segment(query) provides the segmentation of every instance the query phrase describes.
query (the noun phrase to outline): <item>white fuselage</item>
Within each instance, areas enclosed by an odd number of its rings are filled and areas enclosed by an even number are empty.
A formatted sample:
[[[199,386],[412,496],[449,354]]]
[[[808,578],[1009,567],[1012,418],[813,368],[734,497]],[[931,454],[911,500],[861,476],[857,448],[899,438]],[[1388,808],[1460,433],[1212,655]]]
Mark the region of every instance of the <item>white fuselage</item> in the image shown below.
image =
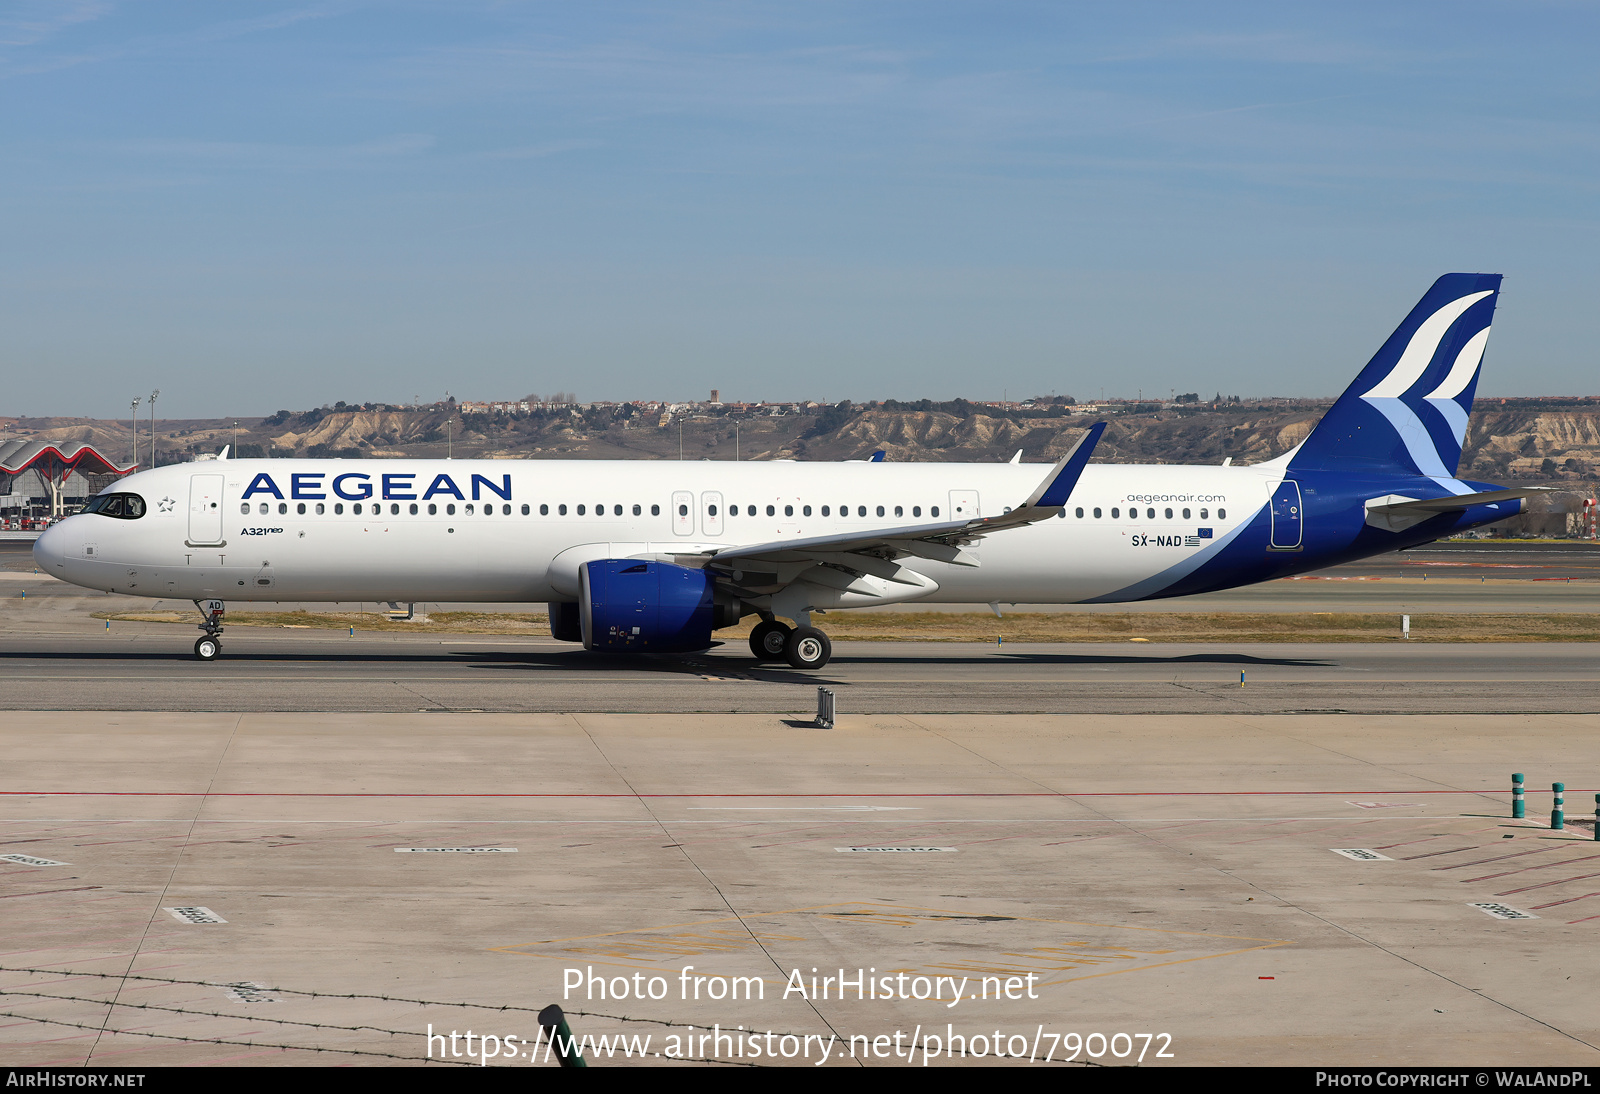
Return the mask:
[[[531,602],[575,599],[577,566],[592,559],[688,555],[719,548],[995,515],[1023,503],[1048,470],[1048,465],[732,462],[309,460],[209,460],[136,473],[110,489],[142,496],[147,512],[133,521],[88,512],[63,521],[42,536],[35,554],[50,573],[81,586],[149,597],[251,601],[386,601]],[[1110,595],[1169,568],[1251,518],[1267,503],[1283,471],[1264,467],[1092,465],[1085,470],[1062,517],[986,537],[967,550],[977,567],[914,559],[904,562],[938,586],[914,592],[919,601],[1072,603]]]

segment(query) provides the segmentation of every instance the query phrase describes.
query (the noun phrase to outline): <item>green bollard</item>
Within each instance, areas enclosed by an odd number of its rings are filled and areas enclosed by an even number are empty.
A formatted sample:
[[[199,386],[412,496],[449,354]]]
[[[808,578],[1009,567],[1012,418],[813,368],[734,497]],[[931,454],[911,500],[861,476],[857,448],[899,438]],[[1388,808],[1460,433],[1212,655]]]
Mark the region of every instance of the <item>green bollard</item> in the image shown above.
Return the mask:
[[[539,1013],[539,1023],[557,1051],[562,1068],[582,1068],[587,1066],[576,1046],[575,1040],[560,1005],[550,1004]]]
[[[1550,826],[1551,830],[1564,830],[1564,783],[1553,783],[1553,792],[1554,798]]]
[[[1512,777],[1513,781],[1512,792],[1512,819],[1525,819],[1524,782],[1524,774],[1515,772]]]

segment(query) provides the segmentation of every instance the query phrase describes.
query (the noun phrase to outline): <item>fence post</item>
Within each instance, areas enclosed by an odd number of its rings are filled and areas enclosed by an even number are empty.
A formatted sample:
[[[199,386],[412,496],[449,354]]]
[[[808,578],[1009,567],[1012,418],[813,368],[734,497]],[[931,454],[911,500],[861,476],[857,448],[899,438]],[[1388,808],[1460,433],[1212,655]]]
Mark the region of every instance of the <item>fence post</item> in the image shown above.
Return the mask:
[[[538,1020],[542,1028],[559,1055],[562,1068],[582,1068],[587,1066],[579,1051],[569,1025],[561,1008],[555,1004],[551,1004],[539,1012]]]
[[[1520,773],[1514,773],[1512,777],[1513,781],[1512,792],[1512,819],[1524,819],[1525,815],[1524,784],[1524,775]]]
[[[1552,830],[1564,830],[1564,783],[1553,783],[1553,791],[1554,799],[1550,826]]]

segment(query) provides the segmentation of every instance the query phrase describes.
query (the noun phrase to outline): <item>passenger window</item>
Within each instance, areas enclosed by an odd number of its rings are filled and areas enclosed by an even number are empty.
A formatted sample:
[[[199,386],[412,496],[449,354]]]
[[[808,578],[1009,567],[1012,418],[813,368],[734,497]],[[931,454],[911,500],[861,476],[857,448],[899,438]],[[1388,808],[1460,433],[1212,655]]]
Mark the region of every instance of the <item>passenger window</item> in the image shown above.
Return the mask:
[[[620,504],[614,504],[613,509],[613,516],[623,516],[623,506]]]
[[[269,511],[269,507],[267,503],[264,502],[259,504],[259,513],[262,515],[266,515]]]
[[[858,506],[857,508],[858,516],[863,517],[867,516],[867,510],[865,506]]]
[[[297,515],[304,515],[306,512],[306,504],[302,502],[297,504]]]
[[[465,515],[473,515],[475,506],[471,503],[464,504],[463,513]],[[580,511],[581,513],[581,506]]]
[[[558,507],[558,515],[564,516],[567,515],[568,510],[566,504],[560,504]]]
[[[428,515],[432,516],[437,514],[437,503],[428,503]]]
[[[1182,515],[1184,519],[1190,519],[1191,515],[1191,510],[1187,508],[1182,510]]]
[[[1225,509],[1219,508],[1217,516],[1219,520],[1226,520],[1226,513]]]
[[[885,510],[884,506],[880,505],[876,507],[876,514],[879,518],[885,516]]]
[[[1164,511],[1165,519],[1169,520],[1173,518],[1173,510],[1170,508],[1166,508]]]
[[[1111,519],[1118,519],[1120,515],[1119,508],[1113,507],[1111,510]]]
[[[281,515],[286,515],[288,511],[288,505],[284,502],[280,502],[278,505],[278,513]]]
[[[576,508],[576,515],[581,516],[585,516],[587,511],[585,504],[579,504]],[[470,512],[470,506],[468,511]]]
[[[512,515],[512,506],[508,503],[502,505],[502,515],[507,516]],[[526,512],[526,508],[524,508],[524,512]]]
[[[418,515],[419,511],[419,507],[417,503],[410,503],[409,510],[410,515]]]
[[[248,515],[250,511],[250,504],[247,502],[241,503],[240,510],[241,514]]]
[[[1099,507],[1095,507],[1093,510],[1093,516],[1097,519],[1102,518],[1102,509]]]
[[[1152,508],[1147,509],[1147,519],[1155,519],[1156,513],[1153,507]]]
[[[812,515],[812,511],[811,506],[807,505],[802,507],[802,515],[808,517]]]
[[[363,505],[359,502],[352,505],[352,513],[355,515],[361,515],[363,512]]]
[[[713,504],[708,506],[707,512],[709,516],[714,517],[717,515],[717,506]]]
[[[940,514],[940,510],[938,506],[932,506],[930,509],[930,516],[937,518]]]
[[[923,514],[920,506],[913,506],[912,512],[914,517],[919,517]]]
[[[343,503],[335,503],[334,510],[335,515],[343,515],[344,511]]]
[[[753,517],[757,515],[757,507],[753,505],[748,505],[746,511],[747,515]]]
[[[903,517],[903,507],[898,505],[894,507],[894,515],[897,517]]]
[[[521,515],[525,516],[530,515],[531,510],[529,505],[526,503],[521,504]]]
[[[320,516],[325,514],[325,505],[321,502],[317,502],[315,508],[315,513]]]
[[[454,503],[447,503],[446,508],[446,515],[455,515],[456,511],[456,507]]]
[[[776,515],[776,511],[774,505],[768,505],[766,508],[766,515],[771,517]]]
[[[824,504],[821,508],[821,514],[823,517],[827,517],[831,515],[830,506]]]
[[[660,516],[660,508],[658,504],[652,504],[651,509],[651,516]]]
[[[391,503],[390,510],[391,515],[399,515],[400,511],[400,507],[398,503]]]
[[[794,510],[792,505],[786,505],[784,508],[784,515],[791,518],[794,514]]]
[[[642,512],[642,507],[636,503],[632,507],[632,515],[636,516],[640,516]]]
[[[549,507],[547,503],[542,503],[539,508],[539,512],[541,516],[548,516],[549,512]]]
[[[1200,511],[1200,519],[1209,519],[1208,513],[1208,509],[1202,508]]]
[[[1082,507],[1078,507],[1075,512],[1076,517],[1082,519],[1086,513]]]
[[[688,509],[686,504],[679,504],[678,515],[681,517],[688,515]],[[580,505],[580,515],[582,510]]]

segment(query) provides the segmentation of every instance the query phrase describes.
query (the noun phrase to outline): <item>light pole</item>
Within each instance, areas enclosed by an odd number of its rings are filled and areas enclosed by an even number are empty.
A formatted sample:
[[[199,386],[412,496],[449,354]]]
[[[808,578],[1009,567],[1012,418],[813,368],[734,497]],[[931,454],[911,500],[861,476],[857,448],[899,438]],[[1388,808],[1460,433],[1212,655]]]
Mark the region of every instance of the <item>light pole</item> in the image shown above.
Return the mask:
[[[138,450],[137,407],[142,402],[142,397],[134,397],[131,402],[130,413],[132,429],[132,462],[136,467],[138,462]]]
[[[151,467],[156,466],[157,458],[155,427],[155,414],[156,400],[160,393],[158,389],[154,389],[149,399],[151,428],[150,436],[151,440]]]
[[[230,452],[233,457],[237,459],[238,453],[237,436],[238,424],[238,420],[233,420],[233,438]]]
[[[453,416],[446,418],[447,432],[447,459],[453,459]]]

